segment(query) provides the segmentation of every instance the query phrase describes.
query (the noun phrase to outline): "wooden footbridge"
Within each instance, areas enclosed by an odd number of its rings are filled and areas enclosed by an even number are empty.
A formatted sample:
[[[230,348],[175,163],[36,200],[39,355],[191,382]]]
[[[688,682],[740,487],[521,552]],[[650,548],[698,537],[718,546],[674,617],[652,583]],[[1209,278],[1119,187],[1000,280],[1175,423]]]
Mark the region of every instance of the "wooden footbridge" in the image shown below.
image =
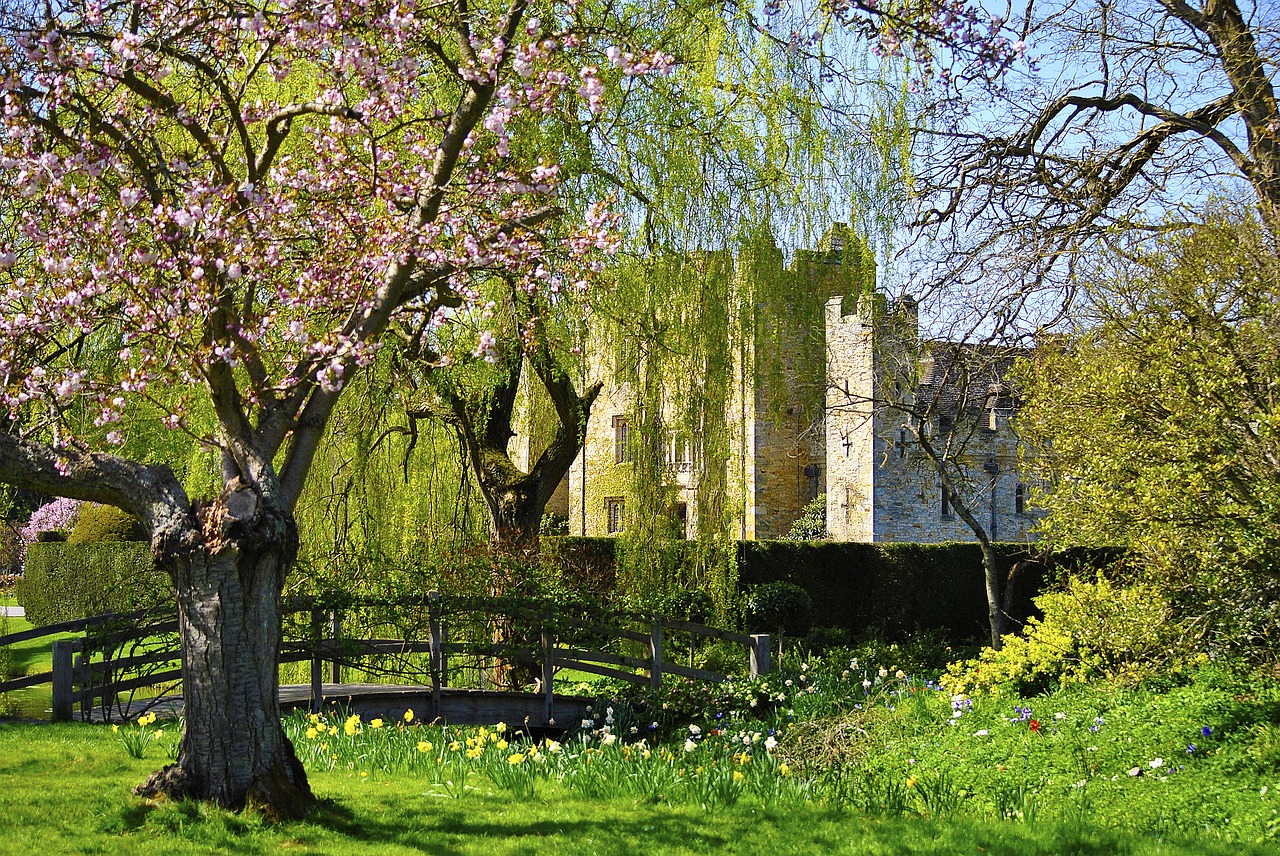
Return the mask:
[[[769,636],[737,633],[692,622],[628,613],[574,612],[511,598],[443,596],[433,591],[426,596],[394,599],[292,599],[286,603],[281,664],[309,663],[309,682],[284,684],[279,692],[283,708],[319,710],[334,703],[365,717],[399,718],[410,707],[419,719],[438,719],[452,724],[523,723],[534,728],[559,729],[582,720],[592,699],[555,690],[565,671],[601,675],[657,689],[669,675],[713,682],[727,680],[725,674],[694,668],[692,652],[708,638],[745,647],[751,675],[767,674],[772,664]],[[52,684],[51,719],[98,721],[125,720],[152,709],[162,716],[181,713],[181,653],[177,618],[139,613],[127,616],[107,615],[0,636],[0,646],[63,634],[77,634],[79,638],[52,641],[53,670],[0,682],[0,693],[45,684]],[[674,663],[667,653],[677,647],[688,656]],[[362,682],[343,682],[344,678],[364,677]]]

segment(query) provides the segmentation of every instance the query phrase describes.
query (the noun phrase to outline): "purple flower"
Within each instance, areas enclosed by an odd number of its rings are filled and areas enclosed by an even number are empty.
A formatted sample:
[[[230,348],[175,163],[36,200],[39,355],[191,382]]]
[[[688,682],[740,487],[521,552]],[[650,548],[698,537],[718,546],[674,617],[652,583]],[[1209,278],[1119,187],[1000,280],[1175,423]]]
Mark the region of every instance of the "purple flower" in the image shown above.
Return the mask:
[[[1201,730],[1201,734],[1205,737],[1211,736],[1213,732],[1212,728],[1209,726],[1204,726]]]
[[[1193,743],[1188,745],[1187,750],[1187,754],[1194,755],[1197,750],[1197,746]]]

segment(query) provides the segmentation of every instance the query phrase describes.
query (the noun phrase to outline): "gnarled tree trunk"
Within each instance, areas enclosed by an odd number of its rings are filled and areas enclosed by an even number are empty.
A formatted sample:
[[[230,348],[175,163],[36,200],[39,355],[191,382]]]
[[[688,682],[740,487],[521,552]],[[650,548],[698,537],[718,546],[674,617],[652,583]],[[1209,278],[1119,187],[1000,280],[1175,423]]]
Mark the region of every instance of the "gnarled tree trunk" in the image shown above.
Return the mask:
[[[256,806],[276,818],[301,818],[313,801],[305,772],[281,726],[278,690],[278,661],[282,638],[281,592],[298,547],[297,529],[290,515],[261,500],[253,491],[228,491],[215,503],[188,516],[193,530],[180,540],[194,547],[186,549],[159,548],[158,561],[171,576],[177,589],[182,650],[185,724],[177,761],[156,772],[134,793],[210,800],[233,810]]]

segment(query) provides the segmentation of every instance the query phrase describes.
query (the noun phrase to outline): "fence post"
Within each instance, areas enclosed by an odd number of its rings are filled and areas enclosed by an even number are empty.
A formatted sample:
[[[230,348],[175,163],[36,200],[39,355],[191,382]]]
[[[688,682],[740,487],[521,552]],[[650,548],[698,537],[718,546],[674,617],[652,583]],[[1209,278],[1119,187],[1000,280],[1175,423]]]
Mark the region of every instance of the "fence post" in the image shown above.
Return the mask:
[[[440,717],[441,699],[441,688],[444,682],[443,631],[441,621],[440,592],[432,589],[428,594],[428,609],[430,644],[430,669],[432,689],[432,719]]]
[[[320,649],[324,619],[323,610],[313,609],[311,613],[311,620],[310,635],[314,646],[312,652],[310,664],[311,696],[311,712],[316,713],[320,712],[323,700],[322,679],[322,663]]]
[[[541,632],[542,676],[545,703],[544,710],[544,723],[551,724],[554,720],[554,695],[553,691],[554,671],[553,657],[554,653],[554,641],[549,624],[549,616],[545,616]]]
[[[751,638],[751,677],[756,678],[768,674],[773,671],[773,652],[768,634],[762,633],[752,633]]]
[[[333,609],[330,614],[330,635],[334,649],[334,659],[330,660],[330,684],[341,684],[341,664],[339,660],[339,643],[341,632],[341,612],[337,609]]]
[[[70,640],[52,642],[53,668],[52,697],[52,720],[57,721],[70,721],[73,717],[73,691],[74,683],[73,672],[74,642]]]
[[[660,689],[662,680],[663,648],[663,639],[661,618],[655,618],[652,623],[649,644],[652,661],[650,672],[650,685],[652,689]]]

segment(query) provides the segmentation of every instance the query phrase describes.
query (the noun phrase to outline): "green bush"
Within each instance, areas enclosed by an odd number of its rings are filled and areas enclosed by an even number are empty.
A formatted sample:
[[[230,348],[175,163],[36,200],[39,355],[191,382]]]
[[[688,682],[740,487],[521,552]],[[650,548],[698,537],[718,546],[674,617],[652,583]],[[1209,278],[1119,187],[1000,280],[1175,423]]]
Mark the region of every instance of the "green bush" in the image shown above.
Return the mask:
[[[144,543],[104,542],[100,543],[34,543],[28,548],[24,573],[16,588],[17,597],[25,610],[27,620],[36,627],[112,612],[125,613],[172,602],[170,581],[154,566],[149,545]]]
[[[662,605],[663,616],[672,619],[682,620],[705,624],[714,613],[715,607],[713,599],[704,591],[697,589],[681,589],[668,594]]]
[[[785,582],[776,582],[759,586],[748,593],[745,602],[745,618],[749,632],[758,633],[768,632],[795,637],[802,636],[808,632],[813,622],[813,603],[809,593],[797,585]]]
[[[1001,651],[985,647],[977,658],[952,664],[941,680],[942,685],[955,694],[996,693],[1031,695],[1064,685],[1107,680],[1129,687],[1166,670],[1183,653],[1179,645],[1181,634],[1169,603],[1159,588],[1142,582],[1124,587],[1099,576],[1095,581],[1072,577],[1063,590],[1041,595],[1034,600],[1043,613],[1043,618],[1030,618],[1023,635],[1005,635]]]
[[[803,509],[799,518],[794,521],[784,539],[794,541],[819,541],[824,540],[828,537],[826,515],[827,494],[823,493],[806,505]]]
[[[141,521],[129,513],[110,505],[86,503],[81,506],[78,519],[67,539],[67,543],[135,542],[148,540],[147,533]]]

